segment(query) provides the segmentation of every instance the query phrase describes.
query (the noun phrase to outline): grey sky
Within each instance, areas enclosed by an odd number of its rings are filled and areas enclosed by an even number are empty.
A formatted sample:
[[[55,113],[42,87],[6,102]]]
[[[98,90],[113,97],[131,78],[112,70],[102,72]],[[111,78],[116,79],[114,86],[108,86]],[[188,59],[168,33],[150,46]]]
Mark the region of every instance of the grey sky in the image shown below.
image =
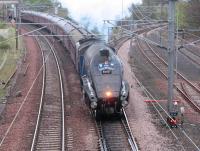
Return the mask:
[[[123,5],[123,14],[124,16],[128,14],[128,7],[133,3],[141,3],[141,0],[59,0],[62,4],[63,6],[68,8],[70,13],[70,16],[80,23],[83,23],[87,17],[87,19],[89,19],[91,26],[97,26],[101,28],[105,25],[103,25],[103,20],[116,19],[120,19],[122,15],[122,3]]]

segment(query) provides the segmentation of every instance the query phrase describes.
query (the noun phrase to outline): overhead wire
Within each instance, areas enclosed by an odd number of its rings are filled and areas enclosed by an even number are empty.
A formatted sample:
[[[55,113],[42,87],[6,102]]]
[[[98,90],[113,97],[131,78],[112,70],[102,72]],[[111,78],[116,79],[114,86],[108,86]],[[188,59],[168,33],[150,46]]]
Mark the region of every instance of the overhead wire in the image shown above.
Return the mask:
[[[144,94],[145,92],[146,96],[150,96],[150,98],[152,98],[156,103],[165,113],[172,121],[174,119],[171,116],[162,106],[153,96],[141,83],[134,74],[134,77],[131,72],[132,71],[127,70],[129,73],[130,71],[131,76],[134,78],[144,91]],[[160,112],[158,108],[157,108],[153,102],[150,102],[158,113],[159,115],[162,119],[167,127],[168,127],[175,138],[179,143],[184,151],[185,149],[181,142],[180,143],[180,139],[178,139],[178,137],[173,131],[170,127],[165,119]],[[200,149],[196,144],[183,129],[179,126],[177,126],[186,137],[194,146],[198,151],[200,151]]]
[[[23,100],[14,117],[11,123],[8,127],[5,133],[1,139],[0,142],[0,147],[1,147],[5,140],[8,135],[8,134],[13,126],[14,122],[16,121],[19,114],[22,108],[27,100],[29,95],[31,92],[31,91],[33,88],[38,78],[41,73],[42,69],[43,69],[45,64],[49,57],[50,53],[49,51],[49,54],[47,56],[47,58],[46,58],[44,63],[40,68],[37,74],[36,75],[36,76],[31,85],[29,89],[28,90],[28,91]]]
[[[22,35],[19,35],[19,37],[27,35],[33,32],[38,31],[38,30],[41,30],[47,27],[47,26],[44,26],[44,27],[35,30],[24,34]],[[167,111],[164,110],[161,105],[159,104],[159,102],[156,101],[156,103],[158,103],[160,107],[168,114],[169,117],[171,116],[167,113]],[[0,43],[5,42],[5,41],[8,41],[8,40],[16,38],[16,37],[13,37],[8,39],[4,41],[1,41]],[[145,39],[142,39],[146,41]],[[162,117],[162,119],[165,119]],[[197,147],[198,150],[199,148]],[[159,110],[157,110],[158,112]],[[161,113],[159,114],[160,115]],[[187,137],[190,138],[190,137]],[[165,121],[165,122],[167,122]],[[148,41],[148,40],[147,41]],[[145,89],[146,89],[146,88]],[[162,116],[162,115],[161,115]],[[1,145],[0,145],[1,146]]]
[[[36,31],[42,30],[43,29],[47,27],[48,26],[44,26],[44,27],[39,28],[29,32],[27,32],[23,34],[18,36],[14,36],[5,40],[1,41],[0,40],[0,44],[6,42],[10,40],[12,40],[18,37],[19,38],[32,33]]]
[[[197,149],[199,150],[197,151],[200,151],[200,149],[196,144],[189,136],[185,131],[182,131],[182,130],[178,125],[178,127],[181,131],[181,132],[185,132],[183,133],[195,147]],[[166,114],[168,117],[172,119],[171,115],[169,115],[169,114],[161,105],[156,99],[155,101],[159,106]],[[143,16],[142,12],[139,13],[144,17],[144,14]],[[144,40],[147,42],[147,41],[145,38]],[[136,5],[136,7],[137,7],[137,6]],[[200,47],[199,46],[199,48],[200,48]],[[147,92],[148,92],[148,91],[147,90]],[[152,95],[151,94],[151,96],[152,96]],[[161,114],[161,113],[160,112],[160,114]],[[165,122],[166,122],[166,121],[165,120]],[[167,125],[168,125],[168,124],[167,123]]]
[[[151,98],[157,103],[158,103],[159,107],[164,110],[166,114],[170,116],[168,113],[152,95],[142,84],[137,78],[130,70],[125,70],[129,72],[129,76],[130,74],[132,78],[136,80],[136,81],[144,91],[144,92],[146,95],[147,96]],[[185,151],[185,148],[184,147],[179,140],[177,135],[173,132],[172,128],[170,128],[170,127],[165,119],[162,115],[159,110],[155,105],[153,102],[149,102],[153,105],[154,108],[162,119],[167,127],[168,127],[174,138],[179,142],[182,147],[183,150]],[[123,58],[123,60],[127,60],[125,59],[124,58],[120,56],[120,58]],[[123,65],[124,66],[125,66],[123,62],[122,61]]]

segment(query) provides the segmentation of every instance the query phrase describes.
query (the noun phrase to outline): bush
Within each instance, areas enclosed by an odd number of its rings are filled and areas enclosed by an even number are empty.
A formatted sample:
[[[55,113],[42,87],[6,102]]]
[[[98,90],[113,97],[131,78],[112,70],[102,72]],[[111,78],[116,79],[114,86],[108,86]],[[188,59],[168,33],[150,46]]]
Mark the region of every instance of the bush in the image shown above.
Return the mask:
[[[9,44],[6,42],[2,42],[4,43],[0,43],[0,49],[10,49],[11,48]]]
[[[4,42],[5,40],[5,38],[1,36],[0,37],[0,49],[5,49],[3,50],[8,49],[10,49],[11,48],[9,44],[7,43],[9,42]]]
[[[0,29],[4,29],[6,26],[7,25],[3,22],[0,22]]]

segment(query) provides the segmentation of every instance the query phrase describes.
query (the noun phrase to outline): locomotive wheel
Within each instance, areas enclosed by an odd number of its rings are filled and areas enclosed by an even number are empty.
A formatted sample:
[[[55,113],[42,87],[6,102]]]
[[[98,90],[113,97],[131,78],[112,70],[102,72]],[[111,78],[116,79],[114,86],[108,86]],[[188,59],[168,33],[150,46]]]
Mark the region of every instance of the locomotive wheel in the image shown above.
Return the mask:
[[[99,110],[94,110],[93,113],[96,120],[96,121],[100,121],[101,119],[101,114]]]
[[[116,107],[116,112],[118,113],[122,113],[122,106],[118,104]]]
[[[117,115],[120,119],[121,118],[123,117],[123,113],[121,108],[117,113]]]

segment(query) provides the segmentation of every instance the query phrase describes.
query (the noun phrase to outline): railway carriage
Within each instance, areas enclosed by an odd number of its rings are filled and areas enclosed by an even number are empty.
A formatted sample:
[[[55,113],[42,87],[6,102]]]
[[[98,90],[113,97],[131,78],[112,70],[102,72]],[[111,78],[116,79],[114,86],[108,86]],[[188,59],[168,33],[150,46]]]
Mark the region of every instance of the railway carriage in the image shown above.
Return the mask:
[[[45,26],[41,23],[53,23],[53,25],[47,25],[46,24],[46,29],[50,31],[56,35],[68,35],[66,36],[59,36],[57,37],[69,51],[77,71],[79,73],[81,81],[84,94],[87,98],[89,106],[95,114],[97,118],[103,113],[107,113],[111,114],[116,113],[120,113],[123,107],[124,107],[128,104],[129,92],[129,87],[127,82],[123,80],[123,68],[122,64],[120,60],[116,54],[114,48],[109,46],[103,41],[96,37],[86,30],[78,25],[78,24],[68,20],[55,16],[53,16],[43,13],[27,11],[23,11],[22,20],[30,22],[38,23],[39,26]]]

